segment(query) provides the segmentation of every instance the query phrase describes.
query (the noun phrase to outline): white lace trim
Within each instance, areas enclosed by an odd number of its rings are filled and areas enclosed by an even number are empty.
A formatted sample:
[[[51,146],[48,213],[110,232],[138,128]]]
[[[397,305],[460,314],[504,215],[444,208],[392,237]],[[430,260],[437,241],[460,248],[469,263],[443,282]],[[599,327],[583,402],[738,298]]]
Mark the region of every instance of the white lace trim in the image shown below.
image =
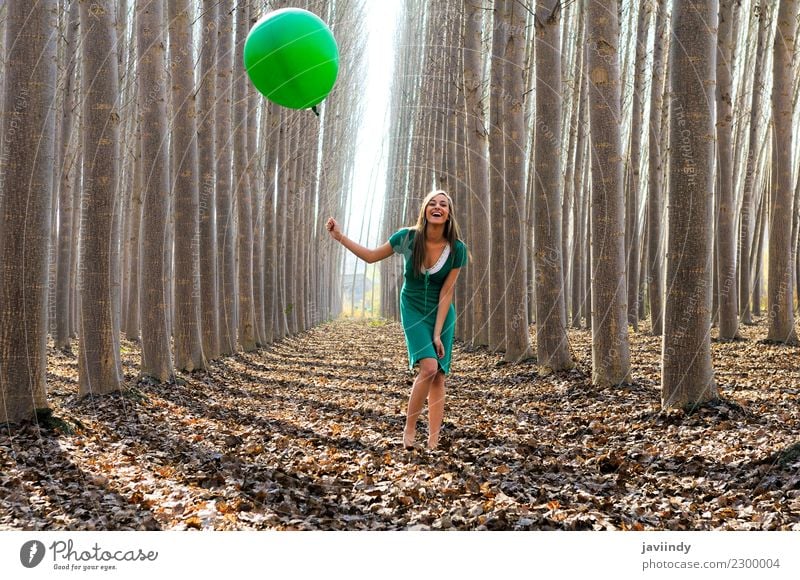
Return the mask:
[[[442,269],[450,253],[450,244],[448,243],[445,247],[436,263],[430,268],[422,270],[426,273],[430,275],[436,273]]]

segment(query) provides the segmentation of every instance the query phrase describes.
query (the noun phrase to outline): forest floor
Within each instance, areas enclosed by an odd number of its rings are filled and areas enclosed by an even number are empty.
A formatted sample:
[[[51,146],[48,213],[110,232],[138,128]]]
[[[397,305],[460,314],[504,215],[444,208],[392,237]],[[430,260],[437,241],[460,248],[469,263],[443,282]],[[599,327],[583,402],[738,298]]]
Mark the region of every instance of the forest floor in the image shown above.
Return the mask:
[[[48,385],[56,426],[26,425],[0,431],[0,530],[308,529],[701,530],[800,530],[800,349],[757,342],[767,332],[764,324],[741,329],[746,340],[712,345],[720,400],[690,413],[660,410],[660,340],[640,331],[631,334],[633,384],[601,389],[590,385],[590,333],[570,330],[571,347],[579,366],[571,372],[542,375],[534,364],[506,365],[498,355],[456,346],[440,450],[404,450],[400,445],[406,402],[414,374],[408,371],[401,327],[395,322],[342,320],[331,322],[257,352],[224,358],[211,364],[209,371],[183,374],[172,384],[137,382],[139,346],[124,342],[125,391],[118,395],[78,399],[76,356],[49,350]],[[426,425],[420,424],[418,439],[426,439]]]

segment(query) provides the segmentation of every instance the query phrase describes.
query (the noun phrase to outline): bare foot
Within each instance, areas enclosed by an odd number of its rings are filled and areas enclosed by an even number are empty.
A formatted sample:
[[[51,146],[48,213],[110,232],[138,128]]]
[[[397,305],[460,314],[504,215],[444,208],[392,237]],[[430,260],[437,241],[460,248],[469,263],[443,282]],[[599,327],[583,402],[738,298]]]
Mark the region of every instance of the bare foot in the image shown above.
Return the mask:
[[[439,439],[439,434],[437,433],[433,434],[433,433],[429,435],[427,446],[429,450],[434,450],[438,447]]]
[[[406,450],[410,450],[414,448],[415,431],[410,432],[404,431],[403,438],[403,445]]]

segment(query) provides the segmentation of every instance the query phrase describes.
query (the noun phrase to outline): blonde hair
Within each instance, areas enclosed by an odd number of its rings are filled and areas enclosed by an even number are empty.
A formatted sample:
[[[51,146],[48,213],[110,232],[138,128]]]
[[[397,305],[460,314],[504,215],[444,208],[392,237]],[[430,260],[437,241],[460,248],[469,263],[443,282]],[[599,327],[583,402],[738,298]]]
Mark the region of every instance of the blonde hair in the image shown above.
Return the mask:
[[[445,223],[444,232],[444,236],[450,245],[452,251],[455,251],[456,242],[461,238],[459,227],[454,214],[454,208],[452,198],[443,190],[434,190],[425,196],[422,202],[416,225],[414,227],[416,233],[412,250],[413,270],[416,276],[421,276],[424,268],[425,246],[425,242],[427,239],[427,226],[426,209],[429,202],[437,195],[444,195],[448,202],[448,219]]]

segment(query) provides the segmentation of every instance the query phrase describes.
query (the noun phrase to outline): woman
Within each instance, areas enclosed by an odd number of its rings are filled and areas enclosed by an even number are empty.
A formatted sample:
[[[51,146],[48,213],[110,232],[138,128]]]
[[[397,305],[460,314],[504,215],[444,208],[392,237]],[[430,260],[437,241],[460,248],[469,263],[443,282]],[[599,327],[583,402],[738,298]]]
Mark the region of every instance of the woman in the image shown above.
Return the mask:
[[[460,270],[467,262],[467,248],[460,238],[459,228],[454,217],[452,200],[445,191],[437,190],[427,195],[423,201],[416,225],[396,231],[386,243],[375,249],[365,248],[344,236],[333,218],[328,219],[326,226],[331,236],[358,257],[370,264],[379,261],[395,253],[403,255],[405,259],[404,283],[400,294],[400,310],[409,358],[409,369],[419,364],[419,372],[414,382],[409,400],[403,442],[406,449],[413,448],[417,421],[427,398],[428,401],[429,425],[428,449],[437,448],[444,409],[445,375],[449,374],[456,315],[452,302],[454,289]]]

